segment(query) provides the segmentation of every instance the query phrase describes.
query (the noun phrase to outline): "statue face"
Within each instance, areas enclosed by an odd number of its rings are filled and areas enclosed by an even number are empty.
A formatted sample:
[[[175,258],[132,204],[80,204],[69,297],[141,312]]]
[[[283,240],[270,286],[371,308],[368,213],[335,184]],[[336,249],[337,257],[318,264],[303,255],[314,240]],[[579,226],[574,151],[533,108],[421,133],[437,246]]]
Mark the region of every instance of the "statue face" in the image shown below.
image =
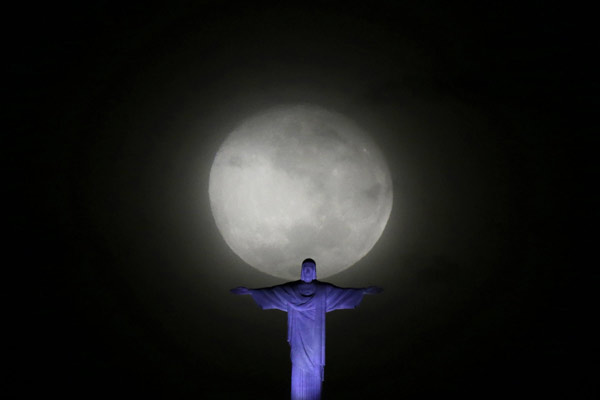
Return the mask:
[[[305,282],[311,282],[311,281],[316,279],[316,266],[314,262],[310,261],[305,261],[302,266],[301,275],[301,279]]]

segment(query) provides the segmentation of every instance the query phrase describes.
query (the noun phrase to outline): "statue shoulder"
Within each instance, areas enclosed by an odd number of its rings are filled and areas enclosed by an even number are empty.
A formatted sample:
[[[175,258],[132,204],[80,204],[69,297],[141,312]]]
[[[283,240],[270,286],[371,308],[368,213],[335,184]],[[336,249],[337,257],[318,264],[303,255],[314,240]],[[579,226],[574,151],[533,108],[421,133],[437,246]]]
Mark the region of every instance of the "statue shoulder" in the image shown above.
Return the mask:
[[[315,281],[318,287],[325,289],[334,287],[336,286],[328,282]]]

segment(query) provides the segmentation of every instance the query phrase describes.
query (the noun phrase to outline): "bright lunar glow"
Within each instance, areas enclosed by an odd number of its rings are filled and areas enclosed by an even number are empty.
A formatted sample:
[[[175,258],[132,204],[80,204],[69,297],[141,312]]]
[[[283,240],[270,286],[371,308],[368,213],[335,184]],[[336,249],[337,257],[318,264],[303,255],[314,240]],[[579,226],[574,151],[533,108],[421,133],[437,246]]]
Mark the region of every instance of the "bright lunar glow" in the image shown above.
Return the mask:
[[[311,257],[317,262],[317,278],[326,278],[353,265],[370,251],[383,232],[391,211],[393,198],[392,183],[389,170],[379,149],[363,130],[345,116],[315,106],[299,105],[274,108],[246,120],[230,134],[218,151],[210,171],[209,194],[212,212],[220,232],[231,249],[248,264],[263,272],[288,280],[299,280],[302,260]]]

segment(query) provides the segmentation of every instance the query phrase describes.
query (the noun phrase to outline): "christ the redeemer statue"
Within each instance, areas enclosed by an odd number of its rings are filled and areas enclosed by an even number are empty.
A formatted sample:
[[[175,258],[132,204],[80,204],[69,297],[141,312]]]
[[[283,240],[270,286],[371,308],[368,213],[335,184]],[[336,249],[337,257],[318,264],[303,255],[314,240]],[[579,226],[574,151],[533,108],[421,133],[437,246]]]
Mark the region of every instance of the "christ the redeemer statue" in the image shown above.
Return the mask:
[[[302,262],[301,280],[266,288],[254,289],[239,287],[231,290],[232,293],[240,295],[251,295],[258,305],[263,309],[276,309],[288,312],[288,342],[291,348],[292,377],[291,400],[321,400],[321,385],[324,378],[325,352],[325,313],[340,309],[352,309],[359,305],[364,294],[374,294],[379,293],[383,290],[378,287],[356,288],[341,288],[334,285],[316,280],[316,263],[311,259],[307,259]]]

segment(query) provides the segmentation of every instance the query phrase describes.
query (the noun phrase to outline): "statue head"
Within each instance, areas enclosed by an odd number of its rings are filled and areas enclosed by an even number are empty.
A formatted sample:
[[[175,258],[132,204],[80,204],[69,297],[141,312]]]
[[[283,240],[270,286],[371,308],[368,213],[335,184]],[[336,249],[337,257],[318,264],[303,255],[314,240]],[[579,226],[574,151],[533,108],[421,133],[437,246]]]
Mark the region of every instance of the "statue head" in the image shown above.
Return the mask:
[[[316,264],[314,260],[309,258],[308,258],[303,261],[302,265],[301,276],[301,280],[305,282],[310,282],[316,279]]]

